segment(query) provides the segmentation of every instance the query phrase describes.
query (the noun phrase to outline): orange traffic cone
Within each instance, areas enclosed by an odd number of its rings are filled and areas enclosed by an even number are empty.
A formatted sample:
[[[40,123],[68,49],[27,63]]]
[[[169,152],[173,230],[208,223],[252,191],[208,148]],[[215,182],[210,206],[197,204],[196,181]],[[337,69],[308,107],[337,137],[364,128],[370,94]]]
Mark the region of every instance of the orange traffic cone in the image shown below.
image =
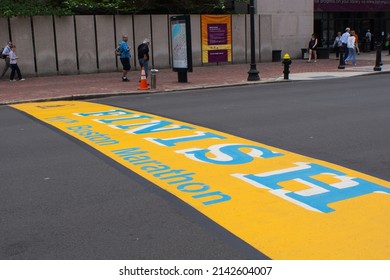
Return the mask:
[[[147,84],[147,81],[144,67],[142,67],[141,72],[141,76],[140,85],[138,89],[141,90],[146,90],[150,89]]]

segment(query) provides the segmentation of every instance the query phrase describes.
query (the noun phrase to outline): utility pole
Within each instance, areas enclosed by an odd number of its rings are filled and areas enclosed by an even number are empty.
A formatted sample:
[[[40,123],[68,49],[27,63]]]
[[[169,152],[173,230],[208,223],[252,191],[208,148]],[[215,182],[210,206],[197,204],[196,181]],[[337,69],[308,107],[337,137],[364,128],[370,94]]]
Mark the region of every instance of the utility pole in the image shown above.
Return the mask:
[[[249,8],[250,12],[250,31],[251,39],[250,37],[251,43],[251,60],[250,69],[248,73],[248,81],[259,81],[260,79],[259,72],[256,68],[256,58],[255,49],[256,51],[255,44],[255,30],[254,11],[255,11],[254,4],[254,0],[250,0]]]

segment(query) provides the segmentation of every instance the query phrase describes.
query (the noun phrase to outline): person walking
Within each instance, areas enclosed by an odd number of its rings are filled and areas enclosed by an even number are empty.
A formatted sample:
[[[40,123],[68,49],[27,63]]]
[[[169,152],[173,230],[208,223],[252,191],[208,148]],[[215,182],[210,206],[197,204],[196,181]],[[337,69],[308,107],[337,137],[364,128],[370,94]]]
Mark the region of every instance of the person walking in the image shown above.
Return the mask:
[[[352,30],[351,32],[351,36],[348,38],[348,42],[347,45],[349,54],[345,60],[345,64],[349,64],[348,63],[352,58],[352,64],[355,65],[356,65],[356,40],[354,34],[355,36],[355,31]]]
[[[342,51],[344,55],[344,60],[349,54],[348,43],[348,39],[350,36],[350,29],[351,28],[347,27],[341,37],[342,44],[342,48],[341,51]]]
[[[358,35],[355,31],[353,36],[355,37],[355,47],[357,55],[360,55],[359,40],[359,39]]]
[[[340,50],[342,46],[341,37],[341,32],[338,32],[336,37],[335,38],[333,45],[333,47],[335,51],[336,55],[336,59],[339,59]]]
[[[317,52],[318,40],[316,34],[313,33],[311,38],[309,42],[309,57],[308,62],[311,62],[312,57],[314,54],[314,62],[317,62]]]
[[[127,43],[128,41],[128,36],[126,35],[122,35],[122,40],[116,50],[117,55],[121,58],[120,59],[123,69],[122,76],[122,81],[124,82],[128,82],[130,81],[127,76],[127,75],[131,68],[130,63],[131,54],[130,49]]]
[[[23,81],[25,80],[22,76],[21,72],[18,66],[17,61],[18,58],[15,52],[16,52],[16,46],[14,45],[12,45],[11,50],[9,53],[10,64],[11,70],[10,78],[10,82],[12,82],[17,81],[13,78],[15,78],[15,71],[16,73],[19,81]]]
[[[9,54],[11,50],[13,43],[12,45],[12,41],[8,41],[7,45],[4,47],[2,52],[1,55],[4,60],[4,67],[1,75],[0,78],[1,79],[3,78],[10,67],[10,63]]]
[[[369,52],[372,50],[371,44],[372,40],[372,32],[371,34],[370,29],[368,29],[365,35],[366,41],[366,51]]]
[[[146,78],[148,77],[148,73],[149,67],[148,62],[149,64],[149,47],[150,43],[149,39],[144,39],[142,43],[139,45],[137,49],[138,53],[138,60],[141,67],[144,67]]]

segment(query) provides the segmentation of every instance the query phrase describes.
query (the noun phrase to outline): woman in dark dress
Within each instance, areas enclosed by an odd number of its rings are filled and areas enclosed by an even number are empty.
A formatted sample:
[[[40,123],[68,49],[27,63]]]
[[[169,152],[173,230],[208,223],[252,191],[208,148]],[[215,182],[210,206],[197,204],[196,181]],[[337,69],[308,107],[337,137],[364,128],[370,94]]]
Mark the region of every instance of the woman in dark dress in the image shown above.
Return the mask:
[[[317,58],[317,52],[318,40],[316,34],[312,34],[312,36],[309,43],[309,57],[308,62],[311,62],[312,57],[314,54],[314,62],[316,62]]]

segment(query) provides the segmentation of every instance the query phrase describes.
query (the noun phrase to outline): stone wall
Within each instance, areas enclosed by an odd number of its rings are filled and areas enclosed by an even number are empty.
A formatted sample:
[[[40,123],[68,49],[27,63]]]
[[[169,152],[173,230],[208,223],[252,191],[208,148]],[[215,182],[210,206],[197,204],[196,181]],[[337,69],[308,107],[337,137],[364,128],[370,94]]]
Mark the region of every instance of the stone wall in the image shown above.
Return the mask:
[[[309,41],[313,32],[314,12],[314,4],[313,0],[291,0],[287,1],[283,0],[257,0],[257,12],[260,16],[261,21],[260,32],[260,40],[263,44],[261,46],[261,53],[264,53],[263,58],[268,59],[269,52],[270,48],[282,50],[284,53],[288,53],[294,57],[298,57],[300,49],[307,47]]]
[[[121,38],[122,34],[128,34],[133,56],[131,60],[132,70],[140,70],[134,51],[144,38],[149,38],[151,42],[150,53],[152,68],[171,68],[171,45],[169,33],[169,21],[170,15],[80,15],[62,17],[47,16],[0,18],[0,41],[2,48],[10,38],[17,46],[18,62],[24,74],[40,76],[120,71],[121,67],[119,60],[115,56],[114,51]],[[310,9],[304,12],[284,11],[270,7],[255,17],[256,47],[256,61],[271,61],[273,49],[282,49],[283,53],[287,51],[294,57],[300,57],[300,48],[305,47],[300,42],[305,39],[312,28],[309,13]],[[250,16],[246,14],[232,15],[232,43],[233,63],[250,63]],[[193,61],[193,66],[202,66],[201,55],[201,15],[191,15],[191,22]],[[297,7],[293,4],[286,5],[292,9]],[[271,0],[275,2],[291,3],[289,1],[283,1]],[[299,0],[290,0],[294,2]]]

